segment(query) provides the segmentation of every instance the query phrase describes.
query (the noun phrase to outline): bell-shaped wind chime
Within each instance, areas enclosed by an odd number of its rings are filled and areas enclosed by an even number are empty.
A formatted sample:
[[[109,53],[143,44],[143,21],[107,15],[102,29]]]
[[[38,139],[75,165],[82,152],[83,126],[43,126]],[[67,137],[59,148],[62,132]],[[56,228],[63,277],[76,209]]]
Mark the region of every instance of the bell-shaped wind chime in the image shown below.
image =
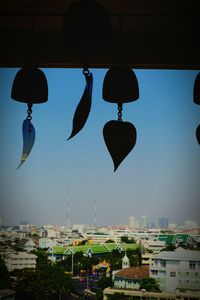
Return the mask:
[[[135,145],[137,135],[135,126],[131,122],[123,122],[122,117],[123,103],[133,102],[139,98],[139,91],[138,82],[135,74],[132,69],[126,66],[112,66],[108,71],[105,76],[103,84],[103,99],[108,102],[115,103],[118,105],[118,116],[117,120],[112,120],[108,122],[104,125],[103,132],[104,141],[111,156],[114,164],[114,171],[116,171],[118,167],[127,155],[128,155]]]
[[[32,149],[35,139],[35,129],[31,121],[32,119],[32,108],[33,104],[46,102],[48,99],[48,87],[46,78],[43,72],[39,69],[33,66],[27,65],[20,69],[17,73],[14,80],[12,88],[11,96],[14,100],[27,103],[28,110],[27,111],[27,116],[23,123],[22,127],[23,137],[23,150],[20,164],[19,164],[18,168],[25,162],[28,156]]]
[[[48,100],[48,87],[47,80],[43,71],[38,68],[34,63],[27,64],[18,71],[14,79],[12,87],[11,95],[12,99],[20,102],[27,103],[27,116],[23,123],[22,127],[23,139],[23,149],[20,163],[18,168],[25,162],[31,151],[34,144],[35,138],[35,129],[32,123],[32,110],[33,104],[43,103]],[[32,16],[31,39],[31,48],[30,52],[32,52],[34,48],[34,29],[35,21],[34,16]],[[33,9],[35,8],[33,2]]]
[[[200,73],[198,73],[198,75],[196,77],[194,85],[193,97],[194,103],[198,104],[199,106],[200,104]],[[196,130],[196,137],[199,144],[200,146],[200,125],[199,125]]]

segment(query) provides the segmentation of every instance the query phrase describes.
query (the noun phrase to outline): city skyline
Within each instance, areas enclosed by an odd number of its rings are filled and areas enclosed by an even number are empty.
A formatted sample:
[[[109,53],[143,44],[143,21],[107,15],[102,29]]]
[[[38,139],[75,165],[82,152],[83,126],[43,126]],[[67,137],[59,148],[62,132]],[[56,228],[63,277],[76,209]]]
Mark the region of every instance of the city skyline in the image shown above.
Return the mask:
[[[147,228],[151,229],[155,228],[156,229],[172,229],[174,230],[180,228],[190,229],[193,228],[199,228],[200,226],[200,225],[197,220],[191,220],[186,219],[181,222],[178,223],[174,222],[170,222],[169,218],[164,217],[160,217],[159,216],[157,220],[149,220],[147,216],[147,221],[146,226],[144,226],[142,216],[138,217],[140,218],[136,218],[133,216],[129,216],[126,221],[127,222],[116,224],[118,223],[108,224],[104,224],[100,222],[95,224],[94,225],[94,220],[91,219],[91,222],[85,223],[73,223],[67,224],[66,221],[62,223],[39,223],[41,224],[32,223],[25,219],[16,224],[5,224],[3,219],[1,217],[0,220],[0,226],[11,227],[9,226],[14,227],[22,225],[29,225],[38,227],[43,226],[55,226],[68,228],[72,228],[77,225],[86,226],[93,228],[110,227],[117,227],[117,226],[121,227],[125,227],[135,229],[147,229]],[[168,225],[163,227],[162,222],[160,225],[160,219],[164,219],[163,218],[168,221]],[[136,219],[135,220],[135,224],[133,225],[130,220],[132,218]],[[171,220],[174,221],[176,220]]]
[[[1,195],[0,216],[5,223],[14,224],[18,223],[25,218],[34,224],[64,224],[66,216],[66,198],[69,190],[70,213],[71,223],[93,223],[93,210],[95,198],[97,202],[97,223],[108,225],[128,223],[128,217],[133,215],[137,218],[146,214],[150,220],[158,220],[159,216],[165,216],[172,222],[180,223],[184,220],[195,220],[199,223],[199,209],[200,189],[199,185],[200,171],[200,149],[195,136],[195,131],[200,121],[200,114],[199,107],[192,102],[194,80],[199,71],[135,70],[139,85],[140,93],[139,101],[124,105],[123,114],[123,119],[134,124],[137,131],[137,141],[134,148],[120,166],[114,174],[112,161],[104,143],[102,133],[104,123],[117,118],[117,109],[116,105],[104,102],[102,98],[102,83],[107,70],[91,70],[94,78],[93,102],[89,118],[83,130],[70,141],[66,141],[71,131],[74,112],[83,92],[85,83],[82,70],[50,69],[43,69],[47,77],[49,88],[49,102],[39,105],[34,105],[32,122],[36,129],[36,138],[34,147],[28,159],[20,169],[16,170],[20,160],[22,148],[22,136],[21,129],[22,123],[26,116],[26,105],[12,100],[10,95],[13,79],[18,69],[1,69],[0,70],[0,134],[2,145],[0,151],[0,185]]]

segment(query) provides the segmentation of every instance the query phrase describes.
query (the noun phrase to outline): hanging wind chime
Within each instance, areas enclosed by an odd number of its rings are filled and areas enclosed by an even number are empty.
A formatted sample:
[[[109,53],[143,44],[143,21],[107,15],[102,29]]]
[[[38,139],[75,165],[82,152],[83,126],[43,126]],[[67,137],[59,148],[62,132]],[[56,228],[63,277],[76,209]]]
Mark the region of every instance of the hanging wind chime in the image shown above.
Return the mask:
[[[200,73],[198,73],[198,75],[196,77],[194,85],[193,97],[194,103],[198,104],[199,106],[200,104]],[[200,124],[199,124],[196,130],[196,137],[199,144],[200,146]]]
[[[73,122],[73,126],[72,131],[68,140],[75,136],[84,126],[86,122],[89,115],[91,109],[92,99],[92,98],[93,76],[88,69],[89,68],[84,68],[83,70],[83,74],[85,77],[86,83],[84,91],[80,101],[78,105],[74,114]]]
[[[135,74],[132,69],[126,66],[112,66],[108,71],[105,76],[103,84],[103,99],[108,102],[116,103],[118,108],[118,113],[117,120],[112,120],[108,122],[104,125],[103,132],[104,141],[111,156],[114,164],[114,171],[116,171],[119,166],[124,159],[130,152],[134,148],[136,141],[137,134],[135,126],[131,123],[123,120],[122,115],[123,107],[123,103],[133,102],[139,98],[139,91],[138,82]]]
[[[23,139],[23,149],[20,163],[18,167],[19,169],[24,162],[25,162],[31,151],[34,144],[35,138],[35,129],[32,123],[32,110],[33,104],[45,103],[48,99],[48,87],[47,80],[43,71],[36,67],[36,63],[31,63],[29,62],[17,72],[13,82],[11,94],[11,98],[15,100],[20,102],[27,103],[27,116],[23,123],[22,127]],[[31,52],[34,51],[34,45],[35,47],[34,38],[34,33],[35,21],[34,16],[32,16],[31,39]],[[33,9],[35,8],[33,1]]]
[[[72,2],[64,18],[63,25],[63,41],[66,53],[69,55],[73,55],[79,61],[85,62],[85,66],[83,69],[83,73],[86,82],[84,91],[80,101],[74,113],[72,131],[68,139],[68,140],[75,136],[85,125],[90,113],[92,102],[93,76],[87,67],[88,55],[89,53],[89,57],[97,56],[101,57],[105,46],[108,48],[111,41],[111,34],[112,28],[110,19],[104,7],[98,2],[94,0],[77,0],[79,1]]]

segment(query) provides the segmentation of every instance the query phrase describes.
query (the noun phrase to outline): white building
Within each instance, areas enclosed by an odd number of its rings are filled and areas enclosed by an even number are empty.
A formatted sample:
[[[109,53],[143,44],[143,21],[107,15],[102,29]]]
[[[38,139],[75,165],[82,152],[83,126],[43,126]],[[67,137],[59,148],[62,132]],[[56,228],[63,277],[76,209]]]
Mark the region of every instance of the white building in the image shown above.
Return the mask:
[[[152,259],[154,255],[153,253],[145,252],[147,253],[142,253],[142,265],[149,265],[153,263],[152,260]]]
[[[129,227],[134,228],[138,227],[138,223],[135,217],[134,216],[130,216],[129,219]]]
[[[118,289],[132,289],[137,290],[140,288],[141,282],[144,278],[148,278],[149,276],[149,267],[147,266],[140,266],[136,267],[130,268],[125,268],[119,271],[114,274],[114,287]]]
[[[163,251],[158,254],[154,255],[153,259],[153,263],[150,267],[150,277],[157,279],[160,283],[160,289],[163,291],[172,292],[176,290],[187,291],[200,291],[200,251],[188,250],[184,249],[180,247],[173,251]]]
[[[130,267],[130,263],[129,259],[126,254],[125,255],[122,260],[122,269],[126,269]]]
[[[85,233],[86,227],[84,224],[74,224],[72,228],[72,230],[76,230],[82,235]]]
[[[185,227],[189,229],[193,228],[197,228],[198,226],[197,222],[193,220],[186,220],[185,223]]]
[[[147,228],[148,224],[147,223],[147,216],[146,215],[142,215],[141,227],[143,228]]]
[[[60,231],[56,230],[52,228],[46,228],[47,233],[47,237],[52,238],[60,238]]]
[[[14,270],[17,269],[21,269],[28,268],[35,269],[36,265],[36,260],[37,256],[33,254],[31,254],[24,252],[18,252],[18,253],[7,255],[4,260],[5,262],[5,264],[9,272]]]
[[[22,239],[15,245],[19,248],[26,251],[26,252],[30,252],[37,248],[37,246],[32,239]]]
[[[57,243],[55,239],[51,238],[53,239],[49,238],[40,238],[39,241],[39,248],[45,249],[43,248],[51,248],[55,246],[56,246]]]
[[[154,253],[158,253],[165,248],[166,244],[165,241],[155,240],[150,239],[148,240],[144,240],[140,241],[142,242],[142,247],[143,245],[144,250],[149,250],[153,252]]]

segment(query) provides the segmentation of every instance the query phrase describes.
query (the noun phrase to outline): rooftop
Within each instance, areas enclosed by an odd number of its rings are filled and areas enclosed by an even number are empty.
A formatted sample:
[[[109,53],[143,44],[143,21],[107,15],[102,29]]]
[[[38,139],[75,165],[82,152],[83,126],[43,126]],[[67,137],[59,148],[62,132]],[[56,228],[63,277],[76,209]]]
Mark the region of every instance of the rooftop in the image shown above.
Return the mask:
[[[141,279],[148,278],[149,276],[149,266],[143,265],[141,266],[131,268],[127,268],[119,271],[119,272],[114,275],[117,277],[121,277],[131,279],[137,279],[135,278]]]
[[[111,252],[116,249],[117,251],[117,249],[120,251],[127,251],[128,249],[133,250],[137,250],[139,246],[138,245],[134,243],[128,244],[122,243],[116,244],[118,243],[106,243],[104,244],[98,244],[75,246],[65,246],[67,247],[61,246],[56,246],[52,248],[53,252],[53,254],[61,255],[63,254],[70,253],[70,250],[74,252],[74,253],[78,252],[82,252],[85,254],[89,251],[91,251],[92,254],[105,253]],[[51,249],[49,249],[50,254],[51,253]]]
[[[173,251],[161,251],[160,253],[153,256],[153,259],[163,259],[180,260],[196,260],[200,261],[200,251],[194,250],[187,250],[180,247]]]

